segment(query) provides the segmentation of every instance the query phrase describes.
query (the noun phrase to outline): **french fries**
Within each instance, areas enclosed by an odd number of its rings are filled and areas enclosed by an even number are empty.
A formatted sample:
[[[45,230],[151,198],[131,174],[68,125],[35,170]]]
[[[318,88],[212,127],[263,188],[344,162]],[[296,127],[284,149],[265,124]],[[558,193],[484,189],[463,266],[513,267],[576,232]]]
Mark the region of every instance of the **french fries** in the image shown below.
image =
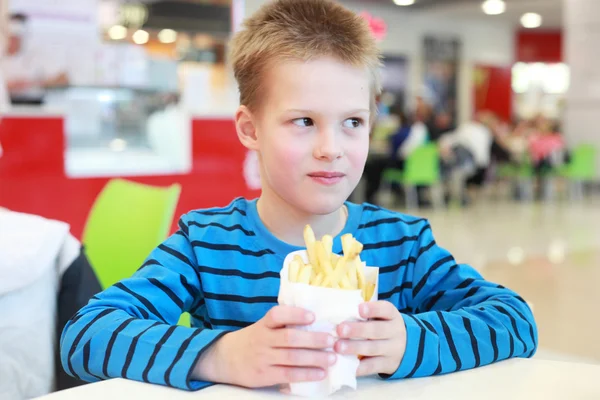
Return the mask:
[[[306,244],[309,263],[305,264],[303,259],[299,256],[295,256],[289,267],[289,282],[308,284],[314,286],[348,290],[360,290],[365,301],[369,301],[374,294],[375,284],[365,281],[364,264],[359,258],[364,246],[350,234],[343,235],[341,239],[343,252],[343,256],[333,253],[333,238],[327,234],[318,242],[311,227],[307,225],[304,230],[304,239]]]

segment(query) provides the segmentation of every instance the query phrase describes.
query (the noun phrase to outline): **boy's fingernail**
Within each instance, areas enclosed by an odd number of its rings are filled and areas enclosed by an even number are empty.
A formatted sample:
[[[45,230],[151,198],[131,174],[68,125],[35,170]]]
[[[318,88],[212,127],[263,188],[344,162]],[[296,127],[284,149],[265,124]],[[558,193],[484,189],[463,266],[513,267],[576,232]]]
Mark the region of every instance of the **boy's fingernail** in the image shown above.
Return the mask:
[[[330,354],[328,357],[328,364],[331,365],[335,364],[335,363],[337,359],[336,355],[334,354]]]
[[[341,329],[341,334],[342,336],[346,336],[350,333],[350,329],[347,325],[343,325]]]
[[[361,314],[365,316],[368,316],[369,312],[369,308],[368,304],[363,304],[359,307],[361,307]]]
[[[328,347],[332,347],[334,345],[336,340],[333,336],[329,336],[327,339],[327,345]]]
[[[348,347],[348,345],[344,342],[340,342],[338,347],[340,352],[342,353],[347,351]]]
[[[304,318],[306,322],[312,322],[314,320],[314,316],[313,314],[309,312],[310,313],[306,313]]]

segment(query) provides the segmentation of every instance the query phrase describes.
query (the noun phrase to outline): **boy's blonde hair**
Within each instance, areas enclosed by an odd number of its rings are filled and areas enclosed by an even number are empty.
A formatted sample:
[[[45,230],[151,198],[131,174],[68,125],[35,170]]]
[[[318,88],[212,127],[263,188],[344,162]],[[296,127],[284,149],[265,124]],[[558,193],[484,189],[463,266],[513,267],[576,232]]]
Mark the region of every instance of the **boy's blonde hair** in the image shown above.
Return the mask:
[[[276,0],[263,6],[253,15],[244,21],[244,29],[233,37],[231,47],[231,60],[240,92],[240,103],[252,109],[259,106],[265,72],[277,62],[284,61],[307,61],[320,57],[329,57],[350,65],[367,69],[371,75],[371,113],[375,111],[375,98],[380,92],[379,73],[380,53],[366,21],[360,16],[331,0]]]

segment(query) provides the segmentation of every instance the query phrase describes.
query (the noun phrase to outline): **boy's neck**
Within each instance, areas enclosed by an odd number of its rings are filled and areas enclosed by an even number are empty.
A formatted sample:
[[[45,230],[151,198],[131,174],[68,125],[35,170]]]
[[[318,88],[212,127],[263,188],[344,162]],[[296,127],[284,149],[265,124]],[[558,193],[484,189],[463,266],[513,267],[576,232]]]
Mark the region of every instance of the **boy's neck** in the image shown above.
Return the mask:
[[[319,238],[326,234],[334,236],[338,235],[344,228],[348,217],[348,212],[345,205],[330,214],[322,215],[307,214],[302,212],[290,205],[277,195],[263,191],[257,203],[257,209],[259,217],[268,230],[278,239],[289,244],[297,246],[304,246],[303,232],[305,225],[310,224],[317,238]]]

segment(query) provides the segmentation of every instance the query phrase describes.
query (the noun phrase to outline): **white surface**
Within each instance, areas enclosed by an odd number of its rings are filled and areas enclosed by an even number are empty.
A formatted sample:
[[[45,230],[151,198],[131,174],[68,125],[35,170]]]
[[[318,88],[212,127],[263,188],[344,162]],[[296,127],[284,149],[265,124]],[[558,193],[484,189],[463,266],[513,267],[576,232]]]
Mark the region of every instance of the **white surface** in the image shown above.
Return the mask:
[[[99,149],[73,149],[66,152],[65,167],[67,177],[74,178],[113,177],[150,176],[178,174],[188,173],[191,166],[180,163],[173,163],[167,158],[156,153],[152,150],[148,149],[131,149],[120,152],[107,149],[97,148]]]
[[[56,315],[56,304],[60,276],[79,254],[80,243],[69,234],[69,226],[61,222],[48,220],[37,216],[13,212],[6,210],[0,210],[0,399],[21,400],[46,394],[52,392],[54,381],[54,370]]]
[[[289,266],[293,259],[297,255],[301,256],[305,264],[309,262],[308,255],[305,250],[289,253],[284,261],[284,266],[279,274],[281,283],[278,298],[278,304],[299,307],[314,313],[315,317],[314,323],[304,328],[309,331],[326,332],[337,338],[336,326],[345,321],[361,319],[358,310],[360,304],[364,302],[361,291],[357,290],[343,290],[312,286],[300,283],[293,283],[289,281]],[[290,388],[293,395],[308,397],[323,396],[334,393],[344,387],[355,389],[357,384],[356,373],[359,363],[358,357],[349,355],[339,355],[337,362],[334,366],[330,367],[328,376],[325,380],[318,382],[308,382],[291,384]],[[365,280],[376,284],[374,293],[370,301],[376,301],[378,292],[377,287],[379,269],[375,267],[366,267],[365,272]]]
[[[600,399],[600,367],[592,365],[521,359],[514,359],[478,369],[438,377],[384,382],[375,378],[359,379],[359,389],[355,392],[345,390],[329,397],[333,399],[346,399],[385,400],[390,399],[413,400],[481,400],[529,400],[534,399],[555,400]],[[273,390],[250,390],[218,385],[199,392],[187,392],[118,379],[116,379],[46,396],[44,400],[101,400],[138,399],[142,400],[165,399],[242,400],[277,399],[290,398]]]

